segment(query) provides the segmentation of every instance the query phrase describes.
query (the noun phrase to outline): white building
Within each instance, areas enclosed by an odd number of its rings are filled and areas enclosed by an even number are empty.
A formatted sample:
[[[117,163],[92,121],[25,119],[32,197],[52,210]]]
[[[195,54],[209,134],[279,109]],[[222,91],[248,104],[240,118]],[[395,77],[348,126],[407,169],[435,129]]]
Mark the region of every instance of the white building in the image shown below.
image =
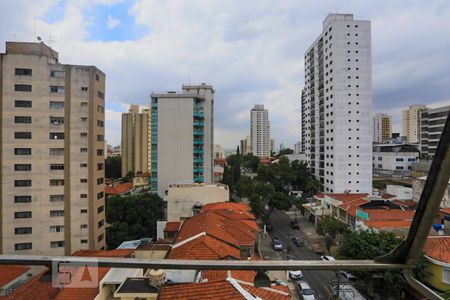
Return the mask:
[[[302,142],[300,141],[294,144],[294,154],[298,154],[302,153]]]
[[[403,113],[402,128],[402,135],[407,137],[407,143],[419,143],[420,139],[420,131],[421,115],[422,111],[427,109],[425,105],[412,105],[407,110],[403,110],[402,115]]]
[[[374,173],[388,175],[394,173],[390,171],[398,171],[397,173],[400,175],[409,172],[404,172],[412,169],[412,165],[418,160],[420,153],[416,146],[408,144],[375,144],[373,147],[373,165]]]
[[[269,157],[270,155],[271,148],[270,129],[269,114],[267,109],[264,109],[264,105],[260,105],[256,104],[251,110],[251,122],[250,126],[251,130],[251,143],[252,151],[253,155],[260,157]]]
[[[213,144],[213,105],[214,89],[209,85],[202,84],[200,85],[183,85],[182,92],[169,92],[162,94],[152,93],[151,98],[151,149],[150,153],[151,169],[151,191],[156,191],[162,196],[170,184],[185,183],[196,183],[211,182],[213,178]]]
[[[392,129],[391,115],[390,117],[389,115],[382,113],[378,113],[380,114],[375,114],[373,118],[373,142],[378,143],[384,143],[391,139]]]
[[[217,143],[214,147],[214,158],[225,158],[225,154],[224,150],[222,146],[218,144]]]
[[[358,193],[364,192],[372,193],[372,169],[370,164],[372,153],[372,82],[371,59],[371,21],[355,20],[352,14],[331,14],[324,20],[322,32],[305,53],[305,86],[302,93],[302,139],[304,152],[311,170],[315,177],[323,183],[325,192],[336,193],[347,191]]]

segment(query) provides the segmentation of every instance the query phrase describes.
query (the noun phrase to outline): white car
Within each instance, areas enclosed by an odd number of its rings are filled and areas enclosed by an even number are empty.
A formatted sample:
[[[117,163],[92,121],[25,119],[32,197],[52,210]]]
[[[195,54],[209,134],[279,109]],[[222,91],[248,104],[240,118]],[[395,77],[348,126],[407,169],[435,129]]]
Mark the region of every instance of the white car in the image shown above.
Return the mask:
[[[335,258],[331,256],[321,256],[321,260],[324,261],[335,261]]]
[[[304,300],[314,300],[316,299],[314,295],[314,293],[307,282],[303,281],[299,281],[297,282],[300,294]]]
[[[301,279],[303,274],[302,275],[302,271],[298,270],[290,270],[289,272],[289,276],[293,279],[295,280],[300,279]]]

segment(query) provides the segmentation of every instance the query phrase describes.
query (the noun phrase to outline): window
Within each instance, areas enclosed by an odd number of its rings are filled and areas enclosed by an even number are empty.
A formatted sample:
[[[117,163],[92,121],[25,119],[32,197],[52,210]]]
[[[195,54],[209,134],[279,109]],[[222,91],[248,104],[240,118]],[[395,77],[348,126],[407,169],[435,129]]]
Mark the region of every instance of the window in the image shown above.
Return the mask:
[[[32,101],[26,100],[15,100],[15,107],[32,107]]]
[[[87,137],[88,135],[88,133],[86,132],[81,132],[80,135],[80,137]]]
[[[87,183],[87,179],[80,179],[80,183]]]
[[[382,161],[382,157],[378,157],[378,161]]]
[[[396,170],[403,170],[403,166],[396,166]]]
[[[15,164],[14,167],[14,171],[31,171],[31,164]]]
[[[88,87],[81,87],[81,90],[84,91],[88,91]]]
[[[16,235],[23,234],[31,234],[32,232],[32,227],[18,227],[20,228],[15,228],[15,233]]]
[[[99,221],[98,224],[98,228],[101,228],[104,224],[104,220],[103,219]]]
[[[50,179],[50,186],[64,186],[64,179]]]
[[[87,153],[88,152],[88,148],[80,148],[80,152],[83,153]]]
[[[64,170],[64,164],[50,164],[50,170]]]
[[[55,109],[60,109],[64,108],[64,102],[60,101],[50,101],[50,108]]]
[[[98,242],[101,242],[103,239],[104,238],[104,234],[100,234],[98,237]]]
[[[80,198],[86,198],[89,196],[86,194],[80,194]]]
[[[64,194],[58,194],[54,195],[50,195],[50,202],[63,202],[64,200]]]
[[[97,97],[102,98],[100,99],[104,99],[104,93],[100,91],[97,91]]]
[[[82,122],[87,122],[88,118],[86,117],[81,117],[80,120]]]
[[[80,104],[82,108],[84,107],[88,107],[88,103],[86,102],[81,102],[81,104]]]
[[[50,86],[50,92],[52,93],[63,94],[64,92],[64,86]]]
[[[64,247],[64,241],[51,241],[50,243],[50,247],[53,248],[59,248]]]
[[[14,148],[14,154],[17,155],[31,155],[31,148]]]
[[[60,140],[64,139],[64,133],[58,132],[52,132],[49,134],[49,138],[53,140]]]
[[[88,242],[88,240],[87,239],[84,239],[80,240],[80,243],[83,244],[87,244]]]
[[[97,199],[99,199],[103,198],[104,194],[104,192],[100,192],[98,193],[97,194]]]
[[[17,219],[28,218],[32,218],[32,212],[30,211],[23,211],[21,212],[15,212],[14,214],[14,218]]]
[[[19,68],[15,68],[15,75],[24,76],[32,76],[32,69]]]
[[[80,229],[84,229],[88,228],[88,225],[86,224],[81,224],[80,227]]]
[[[32,249],[32,243],[19,243],[15,244],[15,250],[19,251],[20,250],[28,250]]]
[[[32,86],[30,85],[20,84],[16,84],[15,87],[15,91],[30,92],[32,91]]]
[[[51,210],[50,213],[50,217],[60,217],[64,216],[64,210]]]
[[[97,112],[102,113],[104,113],[104,107],[103,107],[99,105],[97,107]]]
[[[104,206],[103,205],[97,208],[97,213],[99,214],[104,211]]]
[[[80,212],[81,214],[85,214],[89,211],[86,209],[81,209]]]
[[[104,178],[102,177],[103,178],[98,178],[97,181],[98,186],[99,185],[104,183]]]
[[[53,226],[50,226],[50,232],[64,232],[64,226],[62,225],[57,225]]]
[[[86,163],[80,163],[80,168],[87,168],[88,164]]]
[[[30,180],[14,180],[14,186],[17,187],[27,187],[32,186],[32,181]]]
[[[98,120],[97,121],[97,126],[100,127],[104,127],[104,121]]]
[[[446,284],[450,284],[450,268],[442,267],[442,282]]]
[[[50,148],[50,156],[60,156],[64,155],[64,148]]]
[[[104,141],[104,136],[102,135],[97,135],[97,141]]]
[[[64,124],[64,117],[50,117],[50,124]]]
[[[96,73],[95,75],[96,81],[99,81],[99,74]]]
[[[104,150],[102,149],[97,149],[97,155],[99,156],[103,156],[104,154]]]
[[[15,116],[15,123],[32,123],[32,121],[31,116]]]
[[[65,72],[63,71],[51,71],[50,75],[51,77],[60,78],[64,78],[65,76]]]
[[[405,160],[402,158],[396,158],[396,162],[402,162]]]
[[[14,202],[17,203],[30,203],[31,201],[31,196],[14,196]]]
[[[98,163],[97,166],[97,170],[103,170],[103,168],[104,164],[102,163]]]
[[[408,162],[414,162],[417,160],[414,158],[408,158]]]
[[[31,139],[31,132],[15,132],[14,135],[15,139]]]

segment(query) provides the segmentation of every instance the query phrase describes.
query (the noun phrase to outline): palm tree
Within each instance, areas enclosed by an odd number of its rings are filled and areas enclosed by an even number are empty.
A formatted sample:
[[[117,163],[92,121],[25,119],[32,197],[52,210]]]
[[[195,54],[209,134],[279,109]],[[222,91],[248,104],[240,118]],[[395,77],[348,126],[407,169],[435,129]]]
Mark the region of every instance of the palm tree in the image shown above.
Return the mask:
[[[314,194],[321,190],[322,188],[322,184],[318,180],[313,177],[309,177],[306,182],[305,187],[305,188],[310,194]]]

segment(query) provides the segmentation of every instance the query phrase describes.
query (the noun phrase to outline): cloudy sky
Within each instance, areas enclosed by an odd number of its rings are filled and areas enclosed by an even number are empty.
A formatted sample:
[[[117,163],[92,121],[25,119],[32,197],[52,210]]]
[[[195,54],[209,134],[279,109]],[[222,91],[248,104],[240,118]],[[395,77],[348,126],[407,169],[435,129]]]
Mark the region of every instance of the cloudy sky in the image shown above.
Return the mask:
[[[209,83],[216,89],[215,108],[215,140],[227,148],[233,148],[249,132],[249,109],[256,103],[263,104],[269,109],[273,137],[288,147],[300,139],[300,92],[303,85],[303,53],[321,31],[322,21],[330,12],[353,13],[357,19],[372,20],[374,111],[391,113],[394,120],[394,131],[400,131],[401,110],[411,104],[425,104],[434,107],[450,104],[450,1],[380,0],[376,1],[340,0],[326,1],[276,0],[272,1],[250,0],[245,1],[225,0],[163,0],[159,1],[137,0],[0,0],[0,52],[4,52],[4,41],[34,41],[35,33],[59,52],[61,63],[95,65],[105,72],[107,77],[107,124],[106,133],[109,144],[120,144],[120,116],[131,103],[147,105],[151,91],[179,90],[183,83]]]

